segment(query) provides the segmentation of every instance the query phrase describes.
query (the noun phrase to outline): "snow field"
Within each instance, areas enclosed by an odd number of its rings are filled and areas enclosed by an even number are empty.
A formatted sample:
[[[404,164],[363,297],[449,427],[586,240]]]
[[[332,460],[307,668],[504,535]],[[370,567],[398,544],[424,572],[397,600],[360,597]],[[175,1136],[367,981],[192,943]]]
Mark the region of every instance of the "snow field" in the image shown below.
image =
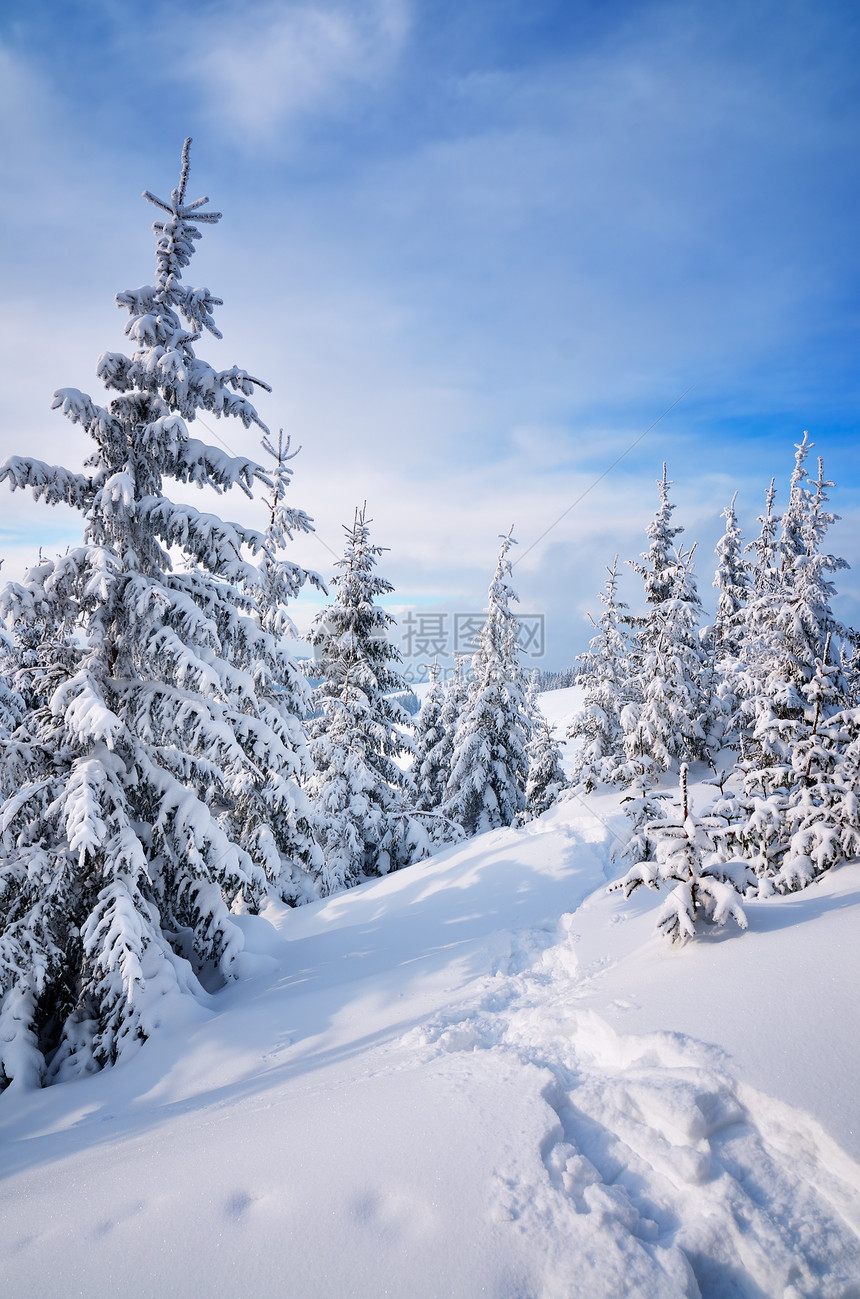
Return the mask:
[[[213,998],[197,1019],[148,1042],[132,1062],[91,1078],[4,1099],[0,1114],[4,1177],[0,1187],[0,1264],[9,1293],[32,1296],[132,1294],[354,1296],[562,1299],[571,1296],[848,1296],[860,1293],[860,1170],[847,1153],[860,1049],[852,1033],[833,1043],[834,1022],[852,1023],[856,942],[851,931],[860,866],[845,866],[810,891],[750,907],[750,931],[672,951],[652,933],[656,898],[645,890],[625,904],[604,894],[617,801],[607,795],[586,807],[572,800],[519,830],[498,830],[415,866],[297,911],[272,906],[264,917],[243,916],[248,979]],[[774,1064],[775,1024],[792,1050],[792,1070]],[[829,1000],[834,1017],[809,1010]]]

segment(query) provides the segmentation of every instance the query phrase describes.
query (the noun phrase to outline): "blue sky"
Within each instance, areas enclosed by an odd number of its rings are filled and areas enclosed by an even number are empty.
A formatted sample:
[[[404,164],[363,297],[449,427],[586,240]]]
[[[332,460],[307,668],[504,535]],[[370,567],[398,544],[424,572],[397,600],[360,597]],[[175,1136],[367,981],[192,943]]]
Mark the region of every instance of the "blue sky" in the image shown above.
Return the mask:
[[[785,491],[795,442],[807,427],[836,486],[833,548],[855,566],[840,578],[842,616],[860,618],[860,454],[857,441],[860,353],[858,202],[860,11],[853,3],[555,3],[548,0],[365,0],[276,3],[44,2],[37,6],[9,3],[0,10],[2,309],[1,449],[78,465],[87,450],[74,429],[49,407],[54,388],[74,385],[101,396],[93,371],[99,352],[123,346],[114,292],[152,279],[153,245],[143,187],[166,194],[175,182],[182,137],[194,136],[191,189],[208,194],[225,219],[204,237],[189,276],[221,295],[223,344],[200,349],[213,364],[241,364],[273,384],[260,414],[303,446],[295,465],[294,500],[316,518],[319,535],[294,553],[327,575],[353,507],[366,499],[398,607],[464,613],[481,608],[501,533],[514,524],[521,543],[516,579],[524,610],[547,615],[547,666],[563,667],[584,644],[605,564],[640,552],[665,457],[686,542],[698,541],[700,591],[708,603],[720,512],[734,491],[749,535],[771,474]],[[15,496],[6,499],[0,537],[7,575],[19,573],[40,545],[55,550],[80,536],[76,519]],[[686,389],[688,394],[537,546],[529,546]],[[224,423],[215,430],[236,451],[253,451],[256,435]],[[252,517],[255,507],[222,502],[223,512]]]

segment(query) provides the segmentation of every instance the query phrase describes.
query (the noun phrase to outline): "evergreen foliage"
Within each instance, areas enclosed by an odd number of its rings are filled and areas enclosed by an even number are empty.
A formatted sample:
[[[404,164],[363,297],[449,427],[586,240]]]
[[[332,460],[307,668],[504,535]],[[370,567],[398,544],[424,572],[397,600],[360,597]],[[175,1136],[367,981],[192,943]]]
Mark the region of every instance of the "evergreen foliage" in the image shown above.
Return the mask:
[[[290,747],[296,758],[292,781],[269,784],[259,822],[273,838],[283,865],[276,882],[280,899],[292,904],[311,901],[316,895],[315,882],[324,864],[319,842],[321,830],[305,791],[296,782],[306,783],[312,773],[303,720],[312,711],[312,697],[306,676],[292,656],[283,653],[273,696],[268,701],[270,707],[277,709],[279,724],[290,739]],[[325,592],[323,580],[287,558],[285,551],[295,535],[313,529],[306,512],[286,504],[286,495],[292,479],[291,462],[297,454],[280,430],[277,443],[265,434],[261,445],[271,462],[267,470],[272,485],[265,503],[269,515],[266,530],[267,545],[260,562],[261,589],[258,600],[262,627],[278,645],[300,638],[284,601],[297,595],[306,581]]]
[[[624,856],[635,863],[653,860],[655,855],[655,842],[650,829],[662,814],[662,801],[669,796],[665,793],[657,792],[657,779],[654,762],[644,757],[630,780],[621,803],[630,822],[630,831]]]
[[[721,516],[726,520],[725,530],[716,547],[718,562],[713,585],[719,592],[715,618],[711,633],[715,656],[720,659],[737,655],[743,631],[742,620],[750,589],[750,567],[743,554],[742,537],[735,510],[736,492]]]
[[[540,816],[554,804],[568,785],[562,766],[560,749],[546,720],[541,717],[535,721],[527,746],[528,770],[525,794],[526,814],[532,818]]]
[[[701,923],[724,925],[730,917],[744,930],[748,924],[741,903],[742,892],[753,885],[753,878],[744,863],[721,863],[716,858],[713,832],[717,825],[713,819],[696,817],[689,799],[687,787],[687,763],[682,763],[680,769],[679,802],[658,821],[651,823],[648,828],[656,843],[655,860],[641,861],[632,867],[622,879],[610,886],[610,891],[620,890],[627,898],[642,884],[657,890],[667,882],[675,882],[658,917],[657,928],[672,941],[683,941],[693,937]]]
[[[410,757],[414,751],[407,733],[410,718],[396,697],[407,686],[396,666],[401,655],[387,634],[394,620],[376,601],[394,588],[374,571],[383,549],[371,543],[366,509],[356,510],[353,524],[346,528],[346,548],[333,583],[336,598],[316,618],[311,636],[321,680],[313,695],[319,714],[311,726],[311,747],[314,769],[308,788],[318,816],[324,862],[318,883],[323,896],[407,864],[430,851],[427,830],[409,811],[415,792],[412,778],[396,760]]]
[[[711,652],[717,717],[717,738],[728,744],[735,742],[739,728],[740,703],[735,686],[738,663],[745,631],[746,608],[751,588],[751,566],[744,557],[741,534],[735,511],[736,492],[722,516],[726,519],[725,530],[716,547],[718,561],[713,584],[719,593],[714,622],[706,639]]]
[[[429,688],[415,722],[414,741],[415,756],[413,766],[414,778],[417,790],[416,806],[419,810],[430,811],[439,807],[443,801],[450,773],[450,754],[453,746],[446,744],[442,717],[445,700],[445,691],[441,681],[438,663],[434,662],[430,669],[430,681]]]
[[[590,791],[597,780],[613,784],[625,776],[624,732],[621,722],[621,714],[635,689],[631,671],[631,644],[624,611],[628,606],[618,598],[618,558],[617,554],[608,573],[604,590],[598,596],[606,608],[595,625],[597,634],[591,639],[588,650],[577,659],[576,684],[584,689],[584,701],[568,729],[568,738],[582,741],[574,763],[573,779]]]
[[[468,702],[470,682],[466,665],[466,655],[456,654],[453,675],[444,685],[438,730],[438,740],[432,751],[432,762],[434,770],[439,772],[441,778],[444,773],[445,785],[440,805],[447,801],[447,789],[451,771],[458,730]]]
[[[19,663],[18,647],[12,637],[0,626],[0,742],[3,746],[3,760],[0,764],[0,798],[5,798],[18,789],[18,754],[11,751],[10,738],[19,728],[27,715],[26,703],[18,688],[21,678]]]
[[[704,757],[712,716],[712,682],[707,657],[696,631],[702,613],[692,565],[693,550],[686,554],[673,548],[674,540],[684,529],[671,526],[672,505],[668,494],[670,484],[664,463],[662,478],[657,482],[661,505],[647,531],[650,545],[641,562],[629,561],[642,580],[647,605],[644,615],[632,620],[636,633],[636,649],[631,663],[636,676],[633,699],[620,713],[628,760],[635,763],[648,756],[666,770],[678,760],[687,761]]]
[[[511,605],[517,598],[510,581],[512,571],[508,553],[514,542],[512,532],[503,537],[496,570],[488,592],[487,616],[473,660],[473,679],[467,702],[457,730],[446,802],[446,812],[470,834],[512,824],[524,809],[528,764],[526,749],[530,733],[523,675],[518,661],[517,628]]]
[[[826,509],[826,489],[834,484],[824,479],[821,461],[817,481],[806,487],[805,462],[811,445],[806,434],[797,446],[788,505],[781,521],[779,540],[773,542],[772,489],[758,547],[754,594],[750,601],[736,686],[740,700],[744,752],[761,768],[790,761],[794,730],[804,715],[803,687],[813,678],[827,635],[846,636],[832,615],[831,600],[836,591],[829,574],[846,567],[845,561],[821,552],[821,544],[836,516]]]
[[[84,514],[84,541],[59,559],[42,561],[2,593],[2,613],[20,629],[22,672],[30,713],[11,738],[16,790],[6,799],[0,823],[0,1058],[3,1080],[25,1085],[88,1071],[128,1053],[157,1027],[167,994],[200,990],[194,970],[209,978],[232,978],[244,939],[229,909],[257,904],[269,884],[278,884],[304,839],[294,833],[302,805],[297,785],[304,762],[303,737],[278,692],[295,670],[280,640],[262,622],[257,601],[263,580],[256,560],[272,557],[266,535],[167,498],[164,479],[225,491],[268,481],[260,465],[190,438],[186,424],[200,409],[264,428],[249,397],[261,382],[236,366],[219,372],[195,355],[194,344],[205,331],[220,337],[212,316],[219,299],[181,283],[203,226],[220,216],[186,197],[190,140],[185,143],[179,184],[169,202],[144,194],[158,209],[155,284],[118,294],[133,352],[103,354],[97,372],[112,396],[104,407],[74,388],[58,391],[53,404],[88,433],[95,444],[84,474],[15,455],[0,468],[0,478],[50,504],[63,502]],[[269,601],[286,602],[305,575],[269,568]]]
[[[714,584],[719,592],[715,623],[700,639],[694,635],[699,610],[689,555],[671,548],[680,529],[672,527],[665,465],[657,515],[649,529],[650,549],[634,567],[644,580],[646,615],[628,620],[636,632],[626,643],[627,672],[637,677],[618,713],[629,761],[614,768],[632,784],[625,802],[633,825],[627,852],[636,863],[617,887],[628,893],[643,883],[657,887],[664,878],[678,881],[660,924],[673,937],[691,937],[698,917],[717,919],[733,913],[734,902],[725,889],[756,890],[760,896],[802,888],[859,848],[856,633],[838,623],[832,612],[833,574],[846,564],[823,548],[835,515],[830,511],[822,462],[814,479],[807,477],[806,464],[811,445],[806,434],[797,446],[787,508],[781,518],[774,512],[775,486],[771,480],[757,538],[743,552],[734,499],[724,513],[726,532],[717,547],[718,565]],[[719,776],[720,795],[706,819],[682,818],[688,827],[656,817],[655,773],[679,758],[708,757],[705,740],[720,737],[707,701],[715,685],[722,715],[722,740],[739,747],[741,756],[733,774]],[[571,731],[577,735],[600,736],[591,694]],[[606,652],[606,636],[592,642],[591,675],[582,681],[591,690]],[[613,569],[604,603],[615,607]],[[580,759],[584,772],[597,772],[587,751]],[[618,700],[610,671],[606,700]],[[596,716],[601,724],[617,710],[605,708]]]

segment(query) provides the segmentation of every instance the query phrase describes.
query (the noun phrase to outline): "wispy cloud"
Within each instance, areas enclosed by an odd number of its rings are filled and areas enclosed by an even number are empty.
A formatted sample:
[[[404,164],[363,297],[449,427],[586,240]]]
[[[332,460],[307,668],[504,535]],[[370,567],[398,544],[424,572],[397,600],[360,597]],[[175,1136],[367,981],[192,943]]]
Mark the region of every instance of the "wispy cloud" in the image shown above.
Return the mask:
[[[214,118],[232,134],[269,138],[309,116],[330,116],[344,107],[344,100],[361,88],[373,87],[381,81],[400,55],[410,28],[410,7],[406,0],[320,0],[316,3],[264,3],[222,6],[218,21],[210,25],[190,68]]]
[[[212,0],[179,9],[166,0],[131,9],[121,0],[92,0],[74,7],[82,22],[60,21],[61,0],[48,0],[17,21],[0,53],[0,113],[13,122],[0,163],[5,197],[0,227],[8,257],[0,319],[0,352],[14,381],[0,385],[1,449],[79,465],[85,441],[49,406],[52,389],[70,383],[100,395],[92,370],[100,350],[124,346],[114,291],[149,278],[152,258],[142,186],[169,193],[183,135],[194,134],[193,181],[226,216],[204,242],[191,274],[223,298],[224,343],[201,342],[201,354],[217,365],[245,364],[275,388],[259,402],[263,419],[305,445],[296,465],[295,501],[315,516],[324,541],[340,552],[343,524],[365,497],[399,599],[431,602],[449,596],[480,608],[501,531],[516,523],[521,554],[690,382],[694,393],[524,559],[516,574],[524,605],[551,615],[559,665],[581,646],[607,561],[639,552],[665,455],[688,540],[699,539],[703,594],[722,509],[737,485],[748,532],[771,473],[788,477],[794,439],[808,425],[838,483],[833,548],[856,559],[856,321],[851,313],[860,267],[852,222],[857,190],[855,69],[860,19],[800,0],[727,0],[717,24],[710,10],[674,0],[596,9],[578,1],[516,6],[481,0],[439,6],[414,0]],[[7,574],[25,557],[28,510],[36,546],[61,519],[17,494],[5,502]],[[229,422],[214,427],[239,453],[255,454],[257,436]],[[331,554],[309,538],[300,557],[330,574]],[[854,572],[838,582],[859,608]]]

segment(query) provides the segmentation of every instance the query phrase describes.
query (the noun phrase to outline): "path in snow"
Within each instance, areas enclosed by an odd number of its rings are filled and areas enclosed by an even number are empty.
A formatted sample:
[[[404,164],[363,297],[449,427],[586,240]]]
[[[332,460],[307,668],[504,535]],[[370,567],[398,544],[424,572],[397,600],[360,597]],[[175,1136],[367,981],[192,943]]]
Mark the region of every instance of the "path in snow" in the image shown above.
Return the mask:
[[[860,1296],[860,1172],[812,1117],[762,1088],[754,1049],[741,1068],[725,1053],[769,1023],[762,987],[778,1018],[796,998],[784,973],[788,956],[805,951],[808,999],[785,1031],[821,1051],[832,1028],[811,1018],[826,953],[845,970],[852,959],[850,908],[823,908],[821,898],[843,896],[860,869],[848,867],[809,900],[807,924],[790,898],[769,905],[767,928],[677,954],[653,945],[653,895],[621,905],[603,895],[607,832],[593,813],[570,803],[525,829],[488,835],[403,872],[298,912],[244,919],[255,978],[228,990],[181,1030],[149,1043],[133,1062],[97,1077],[1,1102],[0,1272],[10,1293],[23,1296],[106,1295],[289,1295],[298,1299],[437,1299],[666,1298]],[[835,1090],[854,1096],[856,1034],[836,1061]],[[751,982],[750,1012],[742,1024],[723,992]],[[831,990],[834,1013],[849,1023],[854,994],[849,980]],[[649,1012],[663,1031],[627,1032]],[[799,1052],[798,1086],[810,1063]],[[773,922],[782,913],[799,932]]]
[[[753,1296],[860,1296],[860,1171],[813,1119],[733,1079],[722,1052],[681,1034],[619,1035],[595,1012],[577,1010],[578,976],[570,945],[564,941],[544,951],[531,968],[494,979],[465,1015],[442,1014],[408,1039],[430,1058],[438,1053],[486,1051],[516,1058],[524,1068],[538,1068],[547,1075],[542,1094],[556,1117],[540,1151],[548,1178],[532,1185],[500,1174],[496,1190],[498,1212],[520,1224],[524,1235],[541,1234],[548,1220],[556,1229],[545,1277],[545,1294]],[[620,1268],[617,1290],[607,1285],[607,1252],[595,1262],[587,1237],[598,1228]]]

